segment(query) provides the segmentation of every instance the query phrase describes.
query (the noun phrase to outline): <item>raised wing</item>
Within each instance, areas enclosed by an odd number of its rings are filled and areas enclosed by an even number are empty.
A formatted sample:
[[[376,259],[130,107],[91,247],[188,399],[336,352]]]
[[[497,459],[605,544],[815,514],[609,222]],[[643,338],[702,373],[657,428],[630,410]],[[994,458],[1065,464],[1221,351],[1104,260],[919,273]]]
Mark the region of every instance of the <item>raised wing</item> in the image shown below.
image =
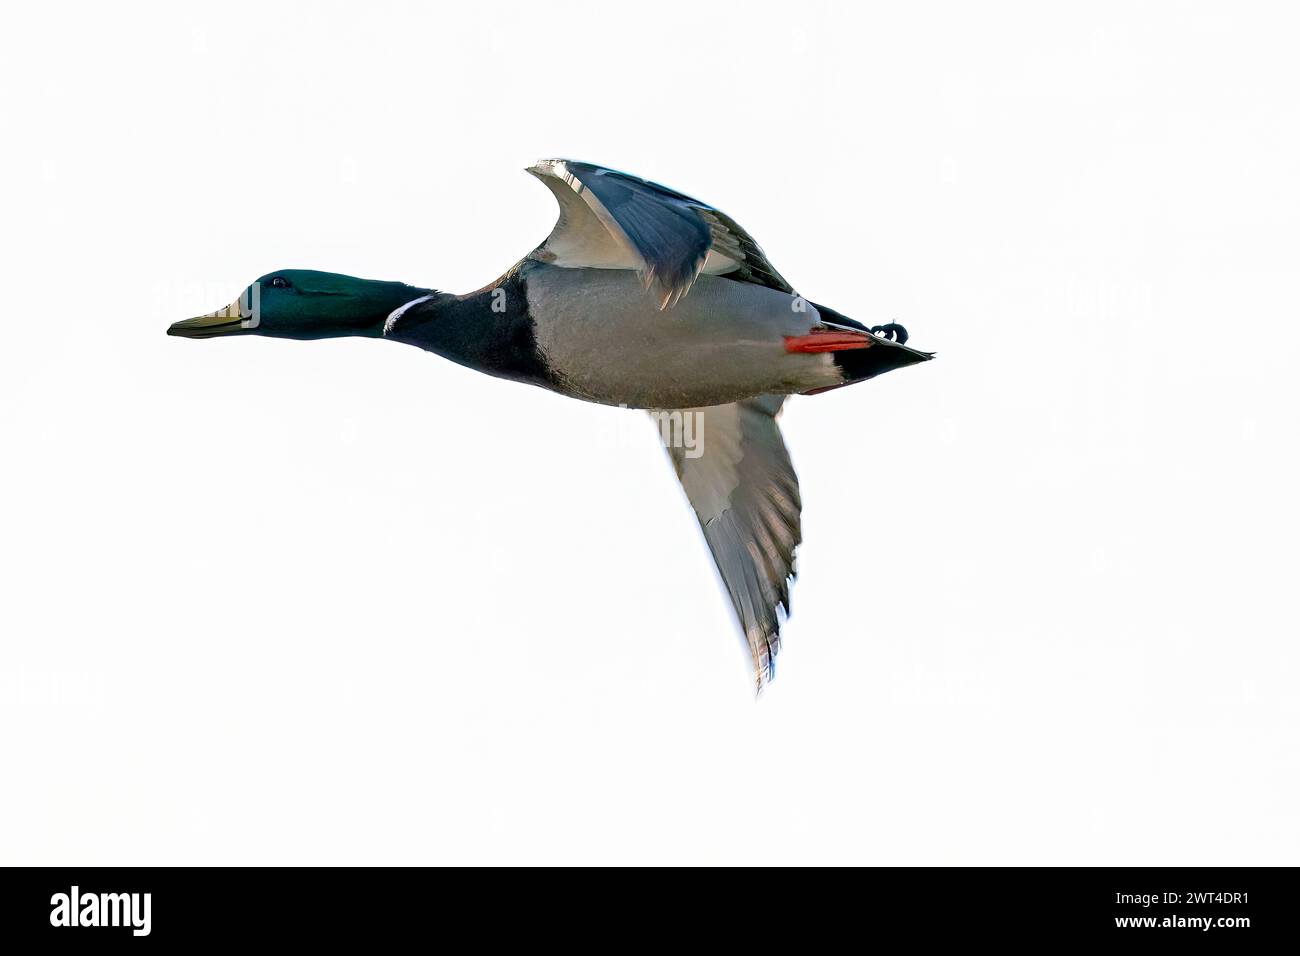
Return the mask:
[[[793,294],[793,287],[774,269],[754,239],[731,218],[707,204],[663,186],[615,170],[571,160],[543,160],[527,170],[548,185],[560,204],[560,217],[550,236],[531,256],[561,266],[577,268],[620,268],[638,271],[647,289],[653,288],[662,309],[670,307],[687,291],[701,272],[757,284]]]
[[[774,676],[774,663],[780,642],[778,613],[789,616],[789,586],[795,577],[795,551],[801,540],[799,485],[776,420],[785,396],[764,395],[738,403],[681,410],[681,429],[694,443],[673,440],[672,423],[677,412],[661,413],[661,430],[674,468],[696,514],[723,581],[729,593],[752,658],[758,690]]]

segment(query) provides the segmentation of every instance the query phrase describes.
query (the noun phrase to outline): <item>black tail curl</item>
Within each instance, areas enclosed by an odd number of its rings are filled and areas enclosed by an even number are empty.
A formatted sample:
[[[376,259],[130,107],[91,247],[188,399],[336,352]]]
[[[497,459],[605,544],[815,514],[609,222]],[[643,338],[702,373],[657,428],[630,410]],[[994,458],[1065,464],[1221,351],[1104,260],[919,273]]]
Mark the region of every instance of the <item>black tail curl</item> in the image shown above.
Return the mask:
[[[845,385],[869,379],[889,371],[927,361],[933,357],[933,353],[922,352],[906,346],[909,335],[903,326],[893,323],[870,328],[829,308],[812,302],[827,325],[853,329],[877,336],[880,346],[833,352],[833,358],[842,373]]]

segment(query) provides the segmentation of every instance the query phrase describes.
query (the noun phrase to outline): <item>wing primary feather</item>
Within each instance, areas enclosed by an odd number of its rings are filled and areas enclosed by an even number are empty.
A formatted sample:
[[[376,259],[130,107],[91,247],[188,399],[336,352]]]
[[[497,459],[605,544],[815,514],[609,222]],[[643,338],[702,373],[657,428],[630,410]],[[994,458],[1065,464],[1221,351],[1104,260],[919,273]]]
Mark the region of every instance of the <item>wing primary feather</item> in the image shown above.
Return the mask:
[[[697,458],[686,458],[681,448],[668,447],[668,453],[699,523],[720,576],[729,595],[754,668],[756,686],[759,690],[775,676],[775,659],[781,644],[781,628],[790,611],[790,587],[796,576],[795,555],[801,539],[798,481],[776,422],[783,396],[761,396],[738,403],[679,411],[702,416],[696,428],[704,452]]]

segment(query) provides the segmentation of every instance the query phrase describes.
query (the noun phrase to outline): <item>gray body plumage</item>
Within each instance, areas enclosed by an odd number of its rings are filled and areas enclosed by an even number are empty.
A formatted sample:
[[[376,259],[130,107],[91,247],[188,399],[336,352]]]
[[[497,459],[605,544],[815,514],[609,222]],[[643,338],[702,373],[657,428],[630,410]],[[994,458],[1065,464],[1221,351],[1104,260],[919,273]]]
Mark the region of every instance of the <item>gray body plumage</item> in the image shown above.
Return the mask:
[[[785,337],[803,335],[820,320],[815,308],[797,297],[765,287],[703,275],[671,309],[659,309],[634,273],[626,270],[565,268],[529,261],[521,268],[538,349],[557,378],[556,390],[589,401],[640,408],[668,409],[731,403],[763,393],[798,393],[839,384],[843,379],[830,354],[789,354],[783,346]]]

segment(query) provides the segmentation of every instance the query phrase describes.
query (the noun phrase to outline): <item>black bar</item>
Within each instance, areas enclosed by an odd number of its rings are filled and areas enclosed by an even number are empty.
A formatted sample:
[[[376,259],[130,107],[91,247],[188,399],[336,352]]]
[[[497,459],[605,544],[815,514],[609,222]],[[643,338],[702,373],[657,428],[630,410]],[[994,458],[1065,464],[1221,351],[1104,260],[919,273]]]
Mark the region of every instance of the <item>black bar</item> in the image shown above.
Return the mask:
[[[444,940],[469,928],[484,942],[517,933],[536,933],[532,945],[561,945],[597,937],[614,949],[652,939],[685,942],[696,929],[726,934],[738,945],[766,937],[830,943],[836,934],[852,931],[855,942],[896,937],[919,941],[1029,941],[1058,944],[1132,941],[1138,945],[1211,942],[1217,947],[1296,939],[1295,870],[1202,868],[1124,869],[893,869],[670,871],[563,872],[394,869],[51,868],[2,870],[0,937],[42,945],[78,940],[87,945],[247,944],[250,940],[375,946],[409,940],[412,932]],[[73,886],[80,906],[76,922],[119,922],[118,926],[70,925]]]

